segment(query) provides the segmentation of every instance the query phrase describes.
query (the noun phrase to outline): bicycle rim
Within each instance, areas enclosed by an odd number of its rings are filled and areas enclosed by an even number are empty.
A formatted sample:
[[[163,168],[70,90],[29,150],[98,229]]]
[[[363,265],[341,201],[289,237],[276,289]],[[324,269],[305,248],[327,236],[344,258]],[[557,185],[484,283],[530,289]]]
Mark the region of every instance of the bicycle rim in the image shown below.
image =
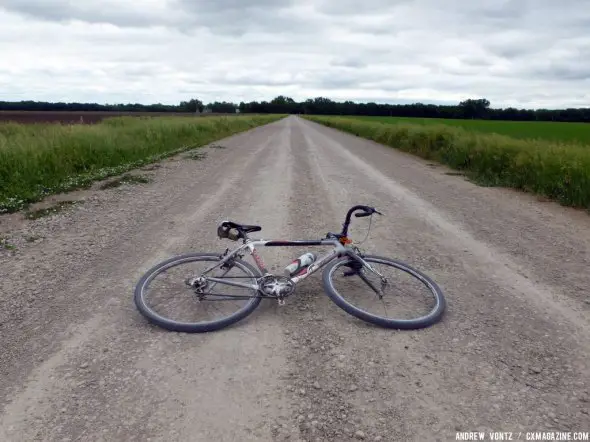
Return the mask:
[[[440,319],[446,306],[444,295],[435,282],[425,274],[404,263],[387,258],[374,256],[367,256],[362,258],[372,267],[387,278],[388,284],[383,286],[379,276],[365,268],[361,270],[362,274],[354,273],[348,277],[343,274],[353,271],[350,266],[356,261],[351,258],[344,258],[329,265],[324,272],[324,286],[328,295],[337,305],[348,313],[365,321],[387,328],[410,329],[422,328],[432,325]],[[375,288],[383,290],[382,299],[371,287],[368,282]]]
[[[201,294],[196,292],[195,288],[188,285],[187,281],[198,276],[221,258],[215,254],[188,254],[172,258],[157,265],[148,271],[137,284],[134,297],[137,308],[149,321],[168,330],[188,332],[203,332],[216,330],[225,327],[242,319],[253,311],[261,301],[257,290],[231,286],[221,283],[210,283]],[[235,260],[231,269],[216,268],[206,275],[212,277],[222,277],[232,281],[249,284],[256,284],[256,280],[260,275],[252,266],[240,260]]]

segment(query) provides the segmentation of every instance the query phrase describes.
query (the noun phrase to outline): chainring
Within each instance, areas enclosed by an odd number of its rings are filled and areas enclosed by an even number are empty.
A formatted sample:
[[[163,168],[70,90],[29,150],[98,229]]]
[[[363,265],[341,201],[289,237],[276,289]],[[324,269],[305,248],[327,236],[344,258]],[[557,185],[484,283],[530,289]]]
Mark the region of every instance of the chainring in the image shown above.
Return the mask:
[[[281,299],[290,295],[295,291],[295,285],[288,277],[269,275],[262,278],[259,284],[260,289],[266,296],[281,298]]]

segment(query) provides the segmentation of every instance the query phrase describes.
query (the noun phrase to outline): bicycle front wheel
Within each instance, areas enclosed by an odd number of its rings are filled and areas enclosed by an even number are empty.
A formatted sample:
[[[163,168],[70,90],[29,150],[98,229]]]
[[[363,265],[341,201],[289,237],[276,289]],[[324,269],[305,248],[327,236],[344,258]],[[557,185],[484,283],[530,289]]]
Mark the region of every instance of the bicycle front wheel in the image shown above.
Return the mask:
[[[333,261],[326,268],[323,273],[324,289],[333,302],[348,313],[362,320],[385,328],[404,329],[417,329],[427,327],[439,321],[445,309],[446,303],[443,293],[436,283],[425,274],[400,261],[377,256],[363,256],[364,261],[387,279],[385,284],[377,274],[366,268],[359,266],[357,261],[349,257]]]
[[[173,257],[155,266],[146,272],[136,285],[134,299],[137,308],[150,322],[167,330],[192,333],[213,331],[230,325],[244,318],[253,312],[261,301],[258,291],[252,288],[239,287],[227,285],[232,282],[255,285],[261,275],[253,266],[239,259],[233,260],[233,265],[228,268],[217,267],[205,276],[228,280],[228,284],[221,282],[211,282],[204,277],[199,285],[192,282],[221,259],[218,254],[202,253],[193,253]]]

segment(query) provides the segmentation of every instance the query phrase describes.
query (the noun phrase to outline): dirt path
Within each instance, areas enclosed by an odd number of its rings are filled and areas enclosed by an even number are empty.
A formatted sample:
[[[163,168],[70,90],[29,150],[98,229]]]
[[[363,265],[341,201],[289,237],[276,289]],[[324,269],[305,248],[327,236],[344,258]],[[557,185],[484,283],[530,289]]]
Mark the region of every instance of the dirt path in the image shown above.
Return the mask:
[[[0,441],[39,441],[189,440],[194,441],[335,440],[455,440],[456,431],[589,431],[589,355],[590,218],[585,214],[507,190],[481,188],[411,156],[293,117],[217,142],[226,149],[206,148],[207,157],[199,161],[178,157],[149,172],[154,182],[104,191],[80,192],[86,202],[58,216],[23,223],[10,219],[9,237],[18,250],[0,250]],[[132,286],[146,269],[169,255],[195,250],[218,251],[233,245],[215,238],[216,224],[223,219],[263,225],[262,238],[313,238],[338,230],[348,207],[358,203],[377,206],[386,216],[375,220],[366,248],[375,253],[400,258],[430,274],[446,292],[449,307],[442,322],[426,330],[398,332],[373,328],[345,314],[323,294],[319,275],[303,283],[284,307],[265,302],[250,318],[233,327],[206,335],[182,335],[150,327],[132,305]],[[278,272],[304,249],[261,250]],[[364,238],[367,221],[354,219],[353,239]],[[3,216],[0,229],[6,231],[9,219]]]

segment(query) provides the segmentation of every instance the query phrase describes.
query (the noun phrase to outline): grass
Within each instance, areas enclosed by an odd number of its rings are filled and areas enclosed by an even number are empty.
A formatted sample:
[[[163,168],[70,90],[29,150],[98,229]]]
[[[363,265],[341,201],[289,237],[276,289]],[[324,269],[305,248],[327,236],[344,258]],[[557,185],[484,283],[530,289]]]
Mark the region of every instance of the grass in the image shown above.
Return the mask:
[[[146,166],[142,168],[142,170],[147,171],[152,171],[158,169],[162,167],[160,164],[152,164],[147,166]]]
[[[564,205],[590,210],[590,147],[575,143],[553,142],[541,140],[523,140],[496,134],[471,131],[443,124],[427,125],[400,123],[394,124],[384,123],[374,120],[316,116],[305,116],[310,120],[411,153],[426,159],[448,165],[453,169],[464,172],[467,178],[479,184],[490,186],[501,186],[524,190],[559,202]]]
[[[205,159],[207,156],[207,154],[203,152],[195,151],[196,152],[191,152],[185,156],[185,158],[194,160],[199,161]]]
[[[82,201],[62,201],[48,208],[40,209],[32,211],[28,211],[24,213],[25,218],[31,220],[35,220],[44,217],[53,215],[61,212],[67,208],[77,204],[82,204]]]
[[[454,127],[459,127],[472,132],[494,133],[520,139],[553,141],[558,142],[568,142],[584,144],[590,146],[590,124],[580,123],[521,121],[473,120],[449,119],[410,118],[402,117],[380,117],[352,116],[346,118],[352,118],[360,121],[379,122],[389,124],[396,124],[403,123],[419,125],[438,125],[443,124]]]
[[[16,250],[16,246],[15,246],[9,242],[8,238],[1,236],[0,237],[0,249],[11,250]]]
[[[32,124],[0,123],[0,214],[18,211],[48,195],[91,186],[93,182],[153,163],[172,155],[199,147],[220,139],[280,119],[283,115],[265,115],[247,116],[234,116],[199,118],[193,117],[118,117],[104,120],[95,125]]]
[[[128,174],[106,183],[100,186],[100,189],[104,190],[119,187],[125,184],[137,184],[150,183],[151,179],[144,175],[131,175]]]

